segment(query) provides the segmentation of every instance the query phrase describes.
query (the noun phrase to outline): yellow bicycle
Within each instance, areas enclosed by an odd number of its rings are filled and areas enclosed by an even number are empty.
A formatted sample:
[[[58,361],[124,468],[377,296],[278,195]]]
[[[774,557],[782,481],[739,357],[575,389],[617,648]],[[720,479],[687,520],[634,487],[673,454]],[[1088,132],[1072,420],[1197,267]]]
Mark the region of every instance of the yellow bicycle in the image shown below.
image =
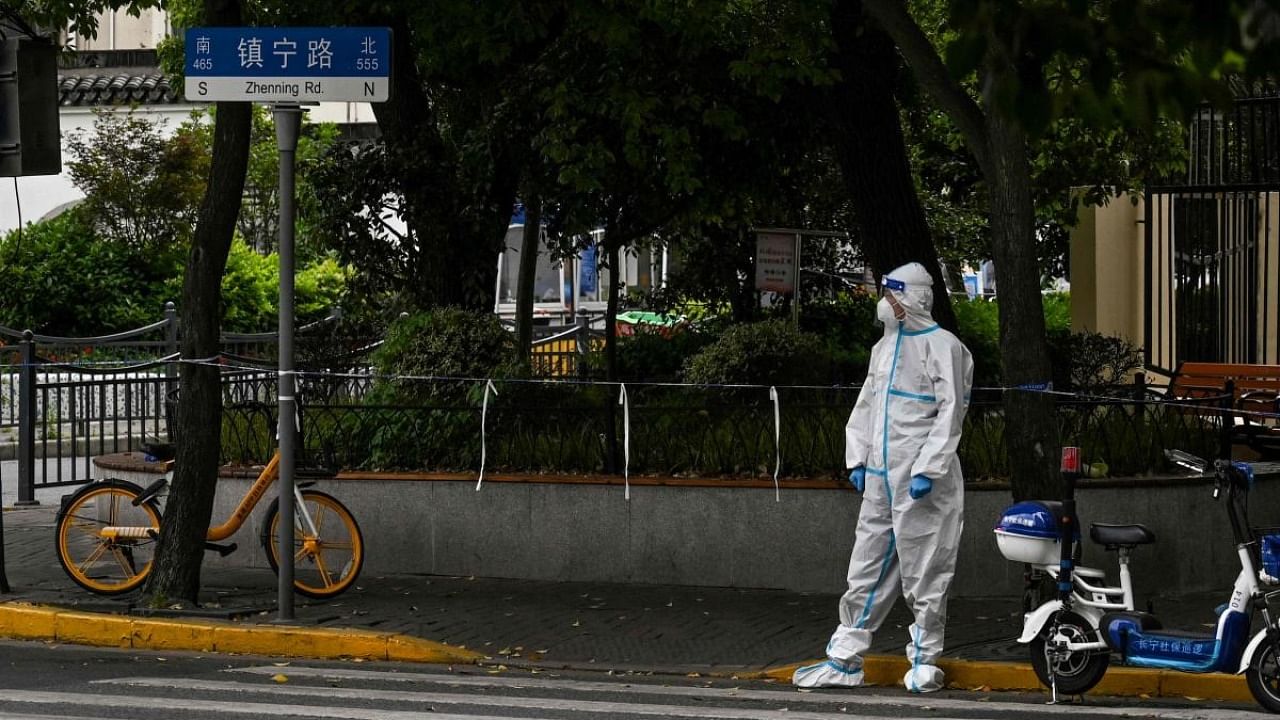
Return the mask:
[[[145,489],[117,478],[94,482],[65,498],[57,515],[56,538],[59,563],[74,582],[93,593],[116,596],[141,587],[151,569],[161,518],[157,496],[166,483],[162,479]],[[310,598],[331,598],[352,587],[361,569],[364,557],[361,530],[349,510],[333,496],[307,487],[305,483],[295,488],[296,509],[294,537],[295,591]],[[237,532],[279,474],[279,455],[278,451],[248,490],[227,522],[207,531],[207,548],[225,555],[237,549],[235,544],[217,545]],[[278,571],[278,497],[270,504],[260,538],[273,571]]]

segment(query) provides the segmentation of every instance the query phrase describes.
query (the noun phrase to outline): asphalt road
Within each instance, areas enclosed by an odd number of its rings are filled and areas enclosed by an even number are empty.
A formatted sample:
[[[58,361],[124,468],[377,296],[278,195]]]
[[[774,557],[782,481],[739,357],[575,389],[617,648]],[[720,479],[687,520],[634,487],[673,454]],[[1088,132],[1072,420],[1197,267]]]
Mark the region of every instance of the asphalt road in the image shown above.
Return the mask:
[[[825,691],[801,692],[776,684],[716,678],[570,672],[494,667],[448,667],[376,663],[287,663],[267,658],[176,653],[163,654],[3,641],[0,652],[0,719],[130,718],[136,720],[205,720],[241,718],[339,718],[355,720],[562,718],[569,720],[632,720],[660,718],[771,720],[813,720],[845,716],[865,718],[1072,718],[1077,720],[1143,718],[1226,720],[1271,717],[1242,707],[1206,707],[1204,703],[1165,703],[1092,698],[1088,704],[1047,706],[1042,695],[951,692],[915,697],[895,688],[867,688],[854,692]]]

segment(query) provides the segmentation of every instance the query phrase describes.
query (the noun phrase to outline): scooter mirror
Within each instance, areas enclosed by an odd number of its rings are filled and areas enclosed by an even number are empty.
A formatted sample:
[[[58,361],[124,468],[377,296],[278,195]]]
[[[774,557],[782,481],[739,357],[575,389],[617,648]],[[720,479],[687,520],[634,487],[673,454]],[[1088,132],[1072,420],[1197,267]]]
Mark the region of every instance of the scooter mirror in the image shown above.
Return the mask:
[[[1171,462],[1199,474],[1204,474],[1208,469],[1209,465],[1208,461],[1190,453],[1174,449],[1169,449],[1165,451],[1166,458]]]

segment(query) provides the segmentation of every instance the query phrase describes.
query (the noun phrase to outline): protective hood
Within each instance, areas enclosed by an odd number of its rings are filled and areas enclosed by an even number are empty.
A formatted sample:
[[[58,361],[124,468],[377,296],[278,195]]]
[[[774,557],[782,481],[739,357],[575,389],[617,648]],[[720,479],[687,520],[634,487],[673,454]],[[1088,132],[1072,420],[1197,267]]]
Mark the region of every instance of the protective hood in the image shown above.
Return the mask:
[[[882,283],[887,293],[892,293],[907,313],[903,325],[906,330],[921,330],[935,325],[931,313],[933,298],[932,290],[933,280],[923,264],[912,262],[897,268],[884,276]],[[890,331],[897,329],[887,322],[886,329]]]

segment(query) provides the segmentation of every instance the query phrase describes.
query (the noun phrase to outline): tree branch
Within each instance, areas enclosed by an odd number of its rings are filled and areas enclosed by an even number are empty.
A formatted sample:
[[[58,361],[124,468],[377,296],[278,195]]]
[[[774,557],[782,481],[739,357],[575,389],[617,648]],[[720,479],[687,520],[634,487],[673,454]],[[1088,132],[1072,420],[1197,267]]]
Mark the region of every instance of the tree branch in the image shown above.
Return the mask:
[[[863,0],[864,9],[893,39],[920,83],[952,120],[965,138],[970,151],[986,174],[989,165],[990,154],[987,141],[983,111],[977,104],[952,77],[931,42],[908,12],[903,0]]]

